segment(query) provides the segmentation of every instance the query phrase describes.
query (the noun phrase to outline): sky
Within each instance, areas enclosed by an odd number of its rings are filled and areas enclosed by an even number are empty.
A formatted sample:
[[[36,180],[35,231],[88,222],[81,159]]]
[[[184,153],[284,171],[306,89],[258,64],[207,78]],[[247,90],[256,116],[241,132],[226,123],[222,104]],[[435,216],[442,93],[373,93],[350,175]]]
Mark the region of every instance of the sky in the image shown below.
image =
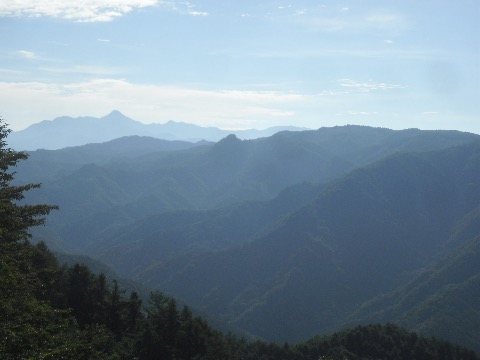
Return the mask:
[[[172,1],[154,0],[0,0],[0,115],[15,132],[38,122],[62,116],[103,116],[116,109],[133,119],[145,123],[165,123],[171,120],[226,129],[266,128],[271,126],[290,125],[315,129],[326,126],[354,124],[391,128],[450,129],[480,133],[480,0],[301,0],[297,1],[213,0]]]

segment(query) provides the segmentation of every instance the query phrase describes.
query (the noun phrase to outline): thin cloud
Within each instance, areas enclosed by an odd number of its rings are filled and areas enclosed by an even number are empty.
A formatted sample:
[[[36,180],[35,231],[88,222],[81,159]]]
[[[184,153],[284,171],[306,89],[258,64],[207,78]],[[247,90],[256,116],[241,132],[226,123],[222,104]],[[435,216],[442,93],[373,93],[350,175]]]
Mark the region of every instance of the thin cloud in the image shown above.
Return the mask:
[[[27,74],[27,73],[23,71],[6,68],[0,68],[0,74],[8,75],[21,76]]]
[[[292,22],[309,27],[315,30],[325,32],[339,32],[344,31],[357,33],[362,31],[379,30],[396,30],[407,27],[408,23],[406,17],[401,13],[388,11],[378,12],[380,11],[370,12],[354,11],[349,7],[346,6],[328,9],[322,6],[315,6],[310,8],[302,10],[303,17],[291,18],[284,18],[285,21]]]
[[[20,120],[29,119],[39,121],[38,116],[47,119],[63,115],[85,116],[86,108],[92,115],[102,115],[116,108],[123,109],[140,121],[148,123],[157,122],[165,122],[171,119],[188,122],[204,126],[228,127],[243,124],[247,127],[255,127],[264,124],[276,123],[276,119],[288,119],[295,115],[295,105],[305,100],[305,96],[291,92],[239,90],[207,90],[173,86],[134,84],[125,80],[107,79],[98,79],[89,81],[65,84],[49,84],[37,82],[22,83],[0,82],[0,107],[5,110],[4,116],[12,120],[16,128],[21,128]],[[29,103],[29,108],[17,106],[23,103]],[[35,113],[35,119],[31,118]]]
[[[367,92],[379,90],[404,89],[407,86],[396,84],[378,83],[370,81],[363,83],[359,83],[353,80],[349,79],[339,79],[338,82],[340,86],[346,88],[351,89],[355,91],[362,92]]]
[[[117,74],[121,72],[121,70],[116,68],[96,66],[94,65],[77,65],[69,67],[44,67],[40,68],[40,70],[52,73],[64,74],[62,73],[71,74],[73,73],[78,74],[86,74],[99,76],[112,75]]]
[[[394,59],[417,60],[423,61],[438,57],[438,53],[423,49],[394,49],[390,47],[385,47],[382,49],[373,49],[353,48],[349,49],[339,48],[327,48],[311,50],[311,49],[288,51],[265,51],[248,54],[249,53],[235,54],[228,54],[231,56],[243,57],[248,56],[263,58],[283,58],[290,59],[319,58],[356,57],[361,58]]]
[[[342,91],[324,91],[308,94],[285,91],[233,90],[209,90],[179,86],[164,86],[132,83],[126,80],[103,78],[89,81],[58,84],[35,82],[0,82],[0,109],[14,131],[23,129],[30,124],[64,115],[73,116],[102,116],[114,109],[118,109],[134,119],[146,123],[164,123],[170,120],[182,121],[203,126],[214,126],[222,128],[262,128],[278,125],[294,125],[314,128],[344,124],[352,124],[400,128],[418,127],[418,121],[422,120],[425,128],[439,128],[440,121],[445,121],[443,128],[447,128],[452,116],[458,124],[457,129],[479,133],[478,119],[473,116],[441,113],[435,116],[429,116],[433,111],[409,108],[412,99],[409,94],[401,93],[395,96],[394,102],[384,91],[366,93],[355,90],[355,87],[339,87]],[[343,79],[342,84],[358,84],[349,79]],[[385,87],[378,83],[376,87],[381,88]],[[367,83],[372,89],[372,82]]]
[[[189,11],[188,14],[194,16],[207,16],[209,15],[208,12],[200,11]]]
[[[196,17],[204,17],[209,16],[209,12],[197,10],[195,5],[187,1],[162,1],[161,4],[171,10],[180,14],[193,16]]]
[[[11,57],[20,58],[27,60],[34,60],[46,62],[53,61],[51,60],[53,59],[44,57],[32,51],[25,50],[21,50],[7,54]]]
[[[17,55],[23,58],[28,59],[35,59],[39,57],[33,52],[24,50],[19,50],[21,51],[17,51]]]
[[[385,29],[386,28],[396,28],[404,25],[405,21],[400,15],[392,13],[377,13],[369,15],[366,19],[367,23],[374,27]]]
[[[107,22],[126,14],[135,9],[158,5],[160,1],[156,0],[88,0],[66,1],[38,0],[34,1],[28,0],[18,0],[14,1],[4,1],[0,3],[0,17],[18,17],[22,16],[31,17],[40,17],[44,16],[76,21],[81,22]]]
[[[337,116],[372,116],[379,115],[379,112],[377,111],[346,111],[348,112],[342,112],[334,114]]]

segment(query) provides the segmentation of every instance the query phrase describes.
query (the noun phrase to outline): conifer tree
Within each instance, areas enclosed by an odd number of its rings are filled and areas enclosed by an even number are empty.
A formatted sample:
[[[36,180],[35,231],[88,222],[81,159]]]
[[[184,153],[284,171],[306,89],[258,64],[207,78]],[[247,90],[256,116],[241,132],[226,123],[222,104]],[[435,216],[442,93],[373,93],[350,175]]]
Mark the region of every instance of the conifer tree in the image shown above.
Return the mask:
[[[33,226],[42,225],[45,220],[44,216],[49,214],[51,210],[58,208],[56,206],[40,204],[41,205],[23,205],[19,203],[24,197],[24,193],[32,189],[40,187],[40,184],[30,184],[18,186],[11,185],[16,172],[10,169],[15,167],[19,161],[24,160],[28,158],[28,154],[24,152],[19,152],[12,149],[7,146],[6,138],[11,131],[1,117],[0,119],[0,243],[6,243],[17,242],[21,240],[26,240],[31,236],[27,229]]]

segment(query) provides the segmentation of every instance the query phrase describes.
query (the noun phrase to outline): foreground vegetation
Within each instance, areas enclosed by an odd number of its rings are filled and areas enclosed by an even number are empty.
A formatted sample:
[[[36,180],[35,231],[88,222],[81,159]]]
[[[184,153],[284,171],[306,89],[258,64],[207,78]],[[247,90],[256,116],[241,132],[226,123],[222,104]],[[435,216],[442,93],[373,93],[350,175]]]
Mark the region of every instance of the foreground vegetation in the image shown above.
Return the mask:
[[[0,358],[7,359],[253,359],[366,359],[479,359],[474,352],[442,340],[422,337],[391,324],[362,326],[324,337],[318,337],[294,346],[280,345],[259,341],[251,342],[213,330],[202,318],[193,316],[187,305],[179,309],[175,300],[157,292],[151,294],[150,303],[145,307],[135,292],[125,298],[115,281],[109,282],[103,274],[95,275],[86,266],[78,264],[71,267],[59,266],[54,256],[43,243],[34,246],[24,242],[3,242],[0,246]]]

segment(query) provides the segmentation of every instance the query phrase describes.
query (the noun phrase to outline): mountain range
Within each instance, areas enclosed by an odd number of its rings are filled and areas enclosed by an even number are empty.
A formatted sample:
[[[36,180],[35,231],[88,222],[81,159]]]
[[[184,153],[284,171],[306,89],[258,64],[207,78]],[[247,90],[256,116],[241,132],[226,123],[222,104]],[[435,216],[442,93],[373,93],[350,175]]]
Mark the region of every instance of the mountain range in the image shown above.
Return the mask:
[[[211,127],[203,127],[181,122],[169,121],[164,124],[144,124],[129,118],[116,109],[107,115],[100,118],[90,117],[80,117],[74,118],[66,116],[56,118],[52,120],[46,120],[32,125],[23,130],[12,132],[8,139],[9,146],[17,150],[30,150],[45,149],[50,150],[93,143],[100,143],[126,136],[145,136],[168,140],[182,140],[192,142],[197,142],[202,140],[215,142],[232,133],[243,139],[249,139],[269,136],[283,130],[306,130],[303,128],[288,126],[273,127],[262,130],[253,129],[232,131]]]
[[[449,131],[394,130],[356,126],[344,126],[308,131],[283,131],[269,137],[247,140],[230,135],[215,143],[158,143],[155,139],[126,137],[105,143],[52,151],[30,151],[30,159],[17,168],[17,181],[21,183],[42,181],[44,186],[28,195],[29,201],[59,204],[60,212],[50,215],[46,227],[34,231],[36,240],[43,239],[58,250],[85,254],[101,260],[123,276],[138,280],[147,286],[163,290],[233,328],[253,336],[269,340],[295,342],[355,324],[392,321],[426,334],[440,336],[480,350],[478,297],[480,222],[480,139],[478,135]]]

